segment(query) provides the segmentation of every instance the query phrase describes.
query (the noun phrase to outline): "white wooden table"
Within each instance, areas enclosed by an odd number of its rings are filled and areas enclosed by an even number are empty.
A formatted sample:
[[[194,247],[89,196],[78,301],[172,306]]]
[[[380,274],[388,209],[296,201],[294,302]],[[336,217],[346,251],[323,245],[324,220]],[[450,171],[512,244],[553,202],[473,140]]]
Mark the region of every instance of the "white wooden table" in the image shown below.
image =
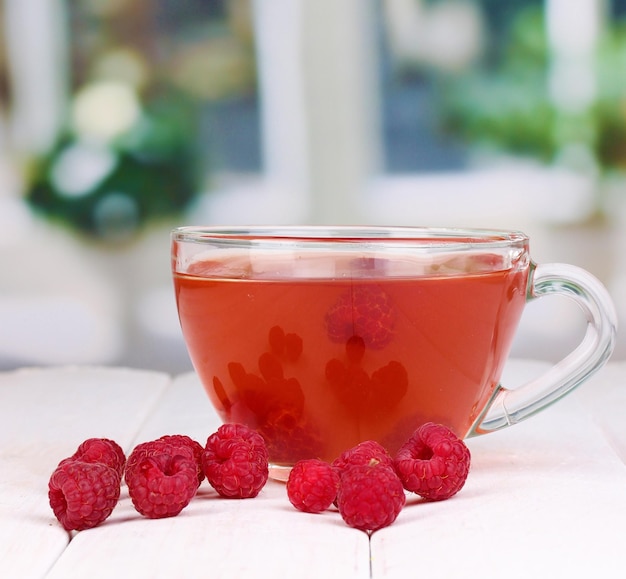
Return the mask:
[[[439,503],[423,503],[412,497],[394,524],[371,535],[347,527],[335,511],[313,516],[298,512],[289,504],[283,484],[270,481],[256,500],[221,500],[205,481],[191,504],[176,518],[147,521],[134,511],[125,489],[113,514],[102,526],[79,533],[66,533],[54,518],[47,499],[47,480],[59,460],[71,454],[82,440],[92,437],[113,437],[129,452],[136,443],[172,433],[188,434],[203,443],[219,423],[194,375],[173,378],[161,373],[109,368],[71,368],[25,369],[0,375],[0,576],[10,578],[59,578],[291,577],[455,577],[562,577],[579,576],[624,577],[626,569],[626,364],[610,364],[572,395],[534,418],[504,431],[468,440],[474,461],[466,486],[455,498]],[[512,361],[506,371],[509,385],[539,371],[540,363]]]

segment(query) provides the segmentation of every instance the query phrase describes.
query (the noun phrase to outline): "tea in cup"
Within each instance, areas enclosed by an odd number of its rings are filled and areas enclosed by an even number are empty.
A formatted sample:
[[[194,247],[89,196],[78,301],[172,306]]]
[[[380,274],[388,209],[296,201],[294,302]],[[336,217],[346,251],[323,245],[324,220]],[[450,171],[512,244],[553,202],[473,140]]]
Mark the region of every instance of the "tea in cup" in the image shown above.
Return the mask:
[[[273,469],[288,469],[298,460],[313,457],[331,461],[343,451],[364,440],[377,440],[393,454],[418,426],[429,421],[445,424],[461,438],[493,431],[523,420],[563,396],[603,366],[614,348],[616,315],[609,295],[599,281],[581,268],[560,264],[536,265],[530,258],[528,237],[521,232],[397,227],[181,227],[172,232],[172,266],[179,320],[192,363],[215,409],[225,422],[239,422],[258,430],[266,440]],[[579,347],[546,374],[512,391],[499,382],[526,302],[548,294],[559,294],[577,301],[588,320],[587,332]]]

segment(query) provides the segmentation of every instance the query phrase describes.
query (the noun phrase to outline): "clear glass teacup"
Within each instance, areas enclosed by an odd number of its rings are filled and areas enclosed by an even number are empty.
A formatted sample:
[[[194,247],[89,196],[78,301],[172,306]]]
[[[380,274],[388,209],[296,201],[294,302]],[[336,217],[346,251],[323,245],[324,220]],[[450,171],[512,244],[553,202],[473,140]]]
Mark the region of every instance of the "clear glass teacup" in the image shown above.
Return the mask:
[[[316,457],[331,461],[359,441],[374,439],[393,453],[421,423],[432,421],[445,424],[462,437],[491,432],[523,420],[561,398],[601,368],[613,352],[617,322],[614,307],[606,290],[594,276],[575,266],[560,264],[536,265],[529,255],[529,238],[521,232],[397,227],[309,227],[181,227],[172,232],[172,266],[179,318],[192,363],[214,407],[224,421],[244,423],[264,435],[273,467],[289,469],[299,459]],[[577,302],[587,320],[586,334],[577,348],[545,374],[517,388],[508,389],[499,383],[525,303],[548,294],[560,294]]]

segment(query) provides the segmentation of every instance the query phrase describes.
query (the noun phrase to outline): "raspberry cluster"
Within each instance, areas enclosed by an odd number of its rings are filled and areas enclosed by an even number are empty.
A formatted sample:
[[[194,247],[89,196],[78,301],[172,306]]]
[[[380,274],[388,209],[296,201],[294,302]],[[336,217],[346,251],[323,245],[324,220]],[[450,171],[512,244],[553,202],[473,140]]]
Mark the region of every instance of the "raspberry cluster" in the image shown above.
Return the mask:
[[[50,477],[48,488],[49,502],[57,519],[66,530],[84,530],[94,527],[104,521],[111,514],[120,496],[120,484],[126,458],[120,446],[112,440],[93,438],[83,442],[73,455],[61,461]]]
[[[460,491],[468,476],[471,458],[469,450],[463,441],[445,426],[432,423],[427,423],[418,428],[400,449],[395,457],[391,457],[385,448],[376,441],[365,441],[344,452],[330,464],[317,460],[304,460],[295,464],[287,482],[287,492],[290,502],[299,510],[312,513],[320,513],[335,503],[342,518],[349,526],[365,531],[372,532],[392,524],[406,503],[406,491],[413,492],[430,501],[436,501],[448,499]]]
[[[204,447],[186,435],[169,435],[136,445],[127,458],[118,443],[105,438],[94,438],[84,441],[73,455],[60,462],[49,479],[49,502],[56,517],[66,530],[85,530],[96,526],[106,520],[119,500],[122,481],[126,483],[132,504],[139,513],[148,518],[175,517],[189,504],[205,477],[220,496],[239,499],[256,497],[267,482],[269,473],[268,452],[264,439],[259,433],[241,424],[225,424],[208,437]],[[331,463],[315,459],[300,460],[292,469],[286,486],[288,499],[299,511],[320,513],[335,505],[344,521],[350,526],[370,533],[393,523],[405,505],[407,491],[416,493],[425,499],[435,501],[450,498],[461,490],[469,473],[470,453],[464,442],[445,426],[427,423],[417,429],[393,458],[379,442],[365,441],[344,452]]]
[[[50,505],[57,519],[66,530],[84,530],[97,526],[108,518],[119,500],[122,482],[126,483],[133,506],[141,515],[152,519],[176,516],[189,504],[205,477],[220,496],[231,498],[249,498],[257,496],[269,478],[268,453],[263,439],[259,434],[245,426],[237,424],[224,424],[208,438],[205,447],[186,435],[166,435],[158,439],[138,444],[126,459],[123,449],[116,442],[103,438],[91,438],[82,443],[74,454],[60,462],[49,479],[48,492]]]

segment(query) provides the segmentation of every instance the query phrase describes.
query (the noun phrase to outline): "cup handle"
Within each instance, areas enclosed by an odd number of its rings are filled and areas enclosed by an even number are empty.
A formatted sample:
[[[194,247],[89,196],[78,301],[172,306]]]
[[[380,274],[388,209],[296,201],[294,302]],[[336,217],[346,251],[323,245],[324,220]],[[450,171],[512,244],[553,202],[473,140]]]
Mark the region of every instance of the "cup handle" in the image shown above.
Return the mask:
[[[485,410],[468,436],[490,433],[515,424],[537,413],[563,397],[604,366],[614,349],[617,326],[617,316],[612,300],[602,283],[587,271],[575,266],[563,264],[531,264],[530,278],[527,291],[527,302],[546,295],[562,295],[573,299],[582,309],[587,319],[587,329],[582,341],[572,352],[542,375],[514,389],[507,389],[499,384]]]

